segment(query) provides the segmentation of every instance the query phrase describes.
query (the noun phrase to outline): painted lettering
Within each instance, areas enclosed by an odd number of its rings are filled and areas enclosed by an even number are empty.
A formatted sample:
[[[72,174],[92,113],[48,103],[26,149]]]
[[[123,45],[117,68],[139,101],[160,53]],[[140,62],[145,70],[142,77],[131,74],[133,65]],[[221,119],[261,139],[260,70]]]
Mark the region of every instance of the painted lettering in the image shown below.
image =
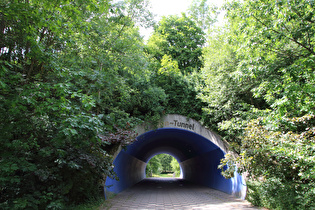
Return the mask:
[[[174,120],[174,122],[171,122],[168,124],[173,125],[176,127],[183,128],[191,130],[194,130],[194,124],[192,124],[184,122],[179,122],[178,120]]]

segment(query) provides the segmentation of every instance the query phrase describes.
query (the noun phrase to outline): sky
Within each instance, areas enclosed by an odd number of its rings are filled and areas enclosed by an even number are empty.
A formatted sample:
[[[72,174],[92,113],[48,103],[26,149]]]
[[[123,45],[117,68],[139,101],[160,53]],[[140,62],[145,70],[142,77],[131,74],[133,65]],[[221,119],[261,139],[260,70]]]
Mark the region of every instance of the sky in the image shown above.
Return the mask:
[[[182,13],[180,12],[185,12],[189,7],[193,0],[150,0],[151,2],[152,8],[152,12],[158,16],[154,19],[158,22],[161,18],[162,16],[175,15],[179,15]],[[140,28],[140,33],[145,36],[145,39],[149,39],[148,38],[154,29],[144,29]],[[224,0],[208,0],[208,4],[214,4],[218,6],[221,6]]]
[[[193,1],[194,0],[149,0],[151,1],[152,9],[153,13],[157,14],[158,16],[162,16],[180,14],[181,12],[185,12]],[[223,2],[223,0],[208,0],[207,3],[210,4],[214,4],[216,5],[221,6]]]
[[[158,16],[162,16],[179,14],[182,12],[186,11],[193,0],[151,0],[152,8],[153,13],[157,14]]]

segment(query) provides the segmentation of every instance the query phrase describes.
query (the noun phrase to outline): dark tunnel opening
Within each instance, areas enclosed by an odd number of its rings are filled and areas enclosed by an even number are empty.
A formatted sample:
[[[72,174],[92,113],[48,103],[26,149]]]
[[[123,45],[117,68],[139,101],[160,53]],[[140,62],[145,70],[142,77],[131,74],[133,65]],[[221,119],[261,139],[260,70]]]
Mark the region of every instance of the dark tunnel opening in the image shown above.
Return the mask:
[[[179,128],[162,128],[150,131],[138,136],[137,141],[120,152],[114,161],[115,169],[114,169],[120,181],[108,178],[105,185],[107,191],[114,193],[118,193],[130,187],[146,178],[145,170],[147,162],[154,156],[161,153],[166,153],[171,155],[176,158],[179,163],[182,170],[182,178],[193,183],[202,185],[234,195],[238,197],[244,198],[246,189],[245,183],[243,179],[239,174],[235,174],[235,177],[231,179],[225,179],[218,168],[221,159],[224,158],[225,153],[218,146],[208,139],[194,132]]]

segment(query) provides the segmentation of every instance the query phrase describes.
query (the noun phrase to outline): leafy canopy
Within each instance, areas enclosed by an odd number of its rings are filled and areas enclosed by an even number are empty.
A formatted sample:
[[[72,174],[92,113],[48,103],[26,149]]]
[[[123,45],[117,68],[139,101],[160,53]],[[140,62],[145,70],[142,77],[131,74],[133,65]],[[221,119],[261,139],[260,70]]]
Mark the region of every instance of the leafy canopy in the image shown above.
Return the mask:
[[[170,56],[178,62],[178,66],[182,73],[189,73],[200,69],[202,65],[201,55],[203,54],[201,49],[205,41],[204,36],[204,32],[198,27],[194,21],[182,13],[181,17],[177,16],[171,16],[163,17],[162,19],[155,28],[153,35],[149,38],[148,43],[148,49],[149,53],[153,55],[157,60],[161,61],[164,55]]]

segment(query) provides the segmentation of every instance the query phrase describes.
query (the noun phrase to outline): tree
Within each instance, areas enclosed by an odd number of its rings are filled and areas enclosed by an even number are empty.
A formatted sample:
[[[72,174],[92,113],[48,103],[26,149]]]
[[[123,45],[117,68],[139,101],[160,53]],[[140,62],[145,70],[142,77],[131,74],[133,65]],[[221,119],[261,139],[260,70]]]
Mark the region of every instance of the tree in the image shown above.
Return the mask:
[[[240,70],[250,76],[250,80],[261,81],[259,86],[253,89],[254,96],[264,98],[280,116],[288,115],[293,116],[301,116],[307,113],[313,109],[314,103],[310,102],[314,96],[314,89],[310,87],[314,82],[313,70],[314,66],[311,61],[314,59],[314,30],[311,26],[314,20],[313,14],[314,10],[312,1],[294,1],[284,2],[272,0],[266,2],[260,1],[246,2],[238,7],[236,2],[230,6],[229,15],[234,24],[233,25],[234,30],[243,35],[237,36],[242,40],[241,53],[244,55],[242,65],[238,66]],[[268,11],[266,14],[262,11]]]
[[[161,160],[160,159],[158,155],[155,155],[155,156],[151,158],[147,164],[146,169],[146,175],[148,176],[152,176],[152,173],[157,174],[159,174],[162,170]]]
[[[211,6],[207,4],[207,0],[194,0],[191,4],[189,8],[187,13],[202,30],[206,33],[210,28],[216,20],[217,16],[217,7],[213,5]]]
[[[171,56],[164,55],[161,61],[160,67],[157,71],[154,76],[154,73],[151,81],[157,86],[164,90],[166,97],[165,108],[163,111],[166,113],[175,113],[180,114],[196,119],[200,118],[202,103],[200,99],[196,99],[197,91],[195,86],[199,78],[196,74],[188,75],[183,75],[179,70],[177,61],[172,59]]]
[[[171,164],[172,158],[172,156],[168,154],[162,153],[164,154],[161,154],[157,155],[160,160],[160,162],[162,166],[162,172],[166,173],[167,172],[171,172],[172,170]]]
[[[178,64],[178,66],[182,73],[190,73],[201,68],[202,64],[201,57],[202,53],[201,49],[205,41],[204,34],[201,29],[197,26],[195,22],[182,13],[182,17],[174,16],[163,17],[159,24],[155,28],[153,35],[149,38],[148,45],[148,49],[149,53],[153,55],[160,62],[165,54],[171,56]]]
[[[105,175],[111,175],[111,158],[101,147],[102,143],[98,137],[99,131],[103,129],[103,124],[100,117],[90,112],[94,104],[93,98],[77,90],[69,80],[73,78],[62,64],[60,54],[71,46],[72,35],[88,28],[87,19],[91,17],[92,13],[97,14],[107,13],[108,7],[107,2],[100,2],[96,5],[94,1],[87,1],[84,6],[80,6],[80,2],[74,1],[70,4],[53,4],[47,1],[9,1],[1,3],[1,45],[1,95],[0,102],[1,122],[0,126],[1,132],[1,169],[0,207],[6,209],[17,208],[63,208],[65,204],[74,203],[99,195],[97,190]],[[77,187],[79,182],[82,187]],[[93,10],[97,6],[98,10]]]
[[[295,209],[298,207],[304,209],[309,209],[314,208],[315,204],[314,195],[314,171],[315,173],[314,165],[315,161],[314,156],[314,152],[315,140],[314,136],[315,124],[314,115],[312,114],[298,118],[286,119],[289,123],[293,123],[301,127],[313,125],[314,126],[302,132],[282,131],[276,131],[269,129],[262,117],[258,119],[250,122],[245,130],[242,142],[241,155],[236,158],[229,154],[222,160],[223,165],[229,165],[230,169],[222,173],[227,177],[231,177],[235,169],[232,165],[237,164],[239,173],[246,172],[249,179],[247,183],[249,191],[248,198],[253,204],[273,209]],[[304,202],[299,202],[302,197]]]
[[[240,134],[240,157],[228,155],[222,161],[221,169],[225,165],[231,166],[226,170],[222,170],[225,176],[229,178],[237,165],[240,171],[248,172],[249,199],[256,204],[265,206],[274,209],[294,209],[299,208],[304,209],[315,208],[313,185],[314,179],[314,164],[313,155],[314,141],[314,87],[314,45],[314,30],[311,26],[314,21],[314,6],[312,1],[283,1],[271,0],[269,1],[253,1],[233,2],[227,6],[227,10],[233,39],[239,44],[236,54],[241,60],[235,68],[238,73],[239,85],[243,86],[241,81],[250,81],[249,91],[256,100],[263,100],[267,106],[256,106],[255,117],[248,115],[246,126]],[[302,203],[300,199],[307,201]],[[292,199],[283,199],[288,197]]]
[[[70,1],[61,1],[54,3],[47,1],[1,1],[0,14],[1,21],[0,82],[0,168],[0,208],[7,209],[44,209],[48,208],[63,209],[72,204],[77,204],[99,196],[103,191],[105,176],[113,176],[111,152],[108,146],[117,143],[126,144],[132,142],[133,133],[128,130],[143,119],[140,115],[132,116],[127,111],[126,101],[133,90],[144,92],[133,84],[138,77],[147,78],[145,68],[150,62],[145,55],[142,40],[130,16],[122,14],[118,6],[111,5],[106,1]],[[145,94],[140,94],[140,101],[146,98]]]
[[[164,90],[166,97],[164,113],[173,113],[182,114],[196,119],[200,119],[201,107],[202,102],[198,99],[196,99],[197,92],[195,85],[199,79],[198,74],[192,72],[201,68],[202,62],[200,58],[201,52],[201,47],[204,42],[203,33],[200,28],[197,27],[194,22],[182,14],[182,17],[174,16],[164,17],[156,28],[154,34],[151,36],[146,48],[149,54],[152,58],[153,64],[151,68],[152,75],[151,80],[156,86]],[[194,101],[193,105],[190,103]]]
[[[180,168],[180,166],[177,160],[173,157],[172,158],[171,164],[172,170],[173,171],[174,171],[176,177],[179,177],[180,175],[180,171],[181,173]]]
[[[216,131],[226,140],[230,143],[231,148],[238,152],[241,144],[242,135],[241,135],[249,119],[255,118],[261,114],[261,110],[268,107],[268,105],[264,100],[255,98],[252,92],[252,88],[259,84],[259,81],[254,81],[247,78],[241,78],[242,74],[237,67],[242,63],[242,55],[238,55],[238,50],[241,43],[233,40],[234,38],[232,30],[229,25],[216,28],[209,32],[208,44],[203,50],[204,59],[205,61],[204,66],[201,70],[201,83],[199,83],[199,93],[198,97],[207,105],[203,107],[203,118],[205,123],[211,128]]]

